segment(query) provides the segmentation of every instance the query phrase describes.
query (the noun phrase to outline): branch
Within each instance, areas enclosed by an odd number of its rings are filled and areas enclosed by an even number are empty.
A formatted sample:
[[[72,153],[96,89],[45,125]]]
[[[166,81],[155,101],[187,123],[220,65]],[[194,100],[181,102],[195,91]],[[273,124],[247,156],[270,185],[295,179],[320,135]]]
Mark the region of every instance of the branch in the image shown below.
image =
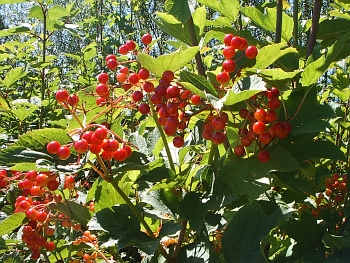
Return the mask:
[[[275,38],[274,42],[276,43],[280,43],[281,41],[282,23],[282,0],[277,0],[276,5],[277,9],[276,10],[276,31]]]
[[[322,0],[315,0],[314,5],[313,13],[312,18],[312,24],[310,30],[309,40],[308,41],[307,54],[306,58],[307,58],[312,54],[316,41],[317,32],[317,28],[319,23],[320,14],[322,5]]]
[[[294,23],[293,30],[293,47],[297,47],[298,45],[298,29],[299,25],[298,14],[298,0],[293,0],[293,25]]]

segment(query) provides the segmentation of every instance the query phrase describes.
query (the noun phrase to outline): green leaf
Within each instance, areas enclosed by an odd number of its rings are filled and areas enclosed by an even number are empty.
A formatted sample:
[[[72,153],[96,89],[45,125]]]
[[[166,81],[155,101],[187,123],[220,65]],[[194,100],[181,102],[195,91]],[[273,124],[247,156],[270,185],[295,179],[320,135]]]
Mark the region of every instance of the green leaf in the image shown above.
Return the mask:
[[[36,163],[30,163],[22,162],[10,167],[11,170],[19,171],[23,171],[23,172],[31,170],[36,170],[37,168]]]
[[[85,227],[92,216],[90,211],[89,208],[75,202],[68,200],[63,201],[65,202],[58,202],[57,205],[57,210],[66,215],[71,219],[78,222],[79,223]]]
[[[13,214],[8,217],[0,223],[0,236],[7,234],[9,234],[14,230],[23,224],[22,223],[22,222],[26,217],[24,213],[16,213],[14,214]]]
[[[17,67],[12,69],[7,73],[5,78],[3,81],[3,85],[6,85],[4,86],[9,87],[19,80],[24,77],[29,73],[27,72],[25,72],[22,67]]]
[[[15,34],[28,32],[31,30],[27,27],[21,26],[17,26],[19,27],[14,27],[7,29],[0,30],[0,37],[3,37],[10,36]]]
[[[163,238],[162,237],[174,234],[178,231],[181,230],[181,226],[177,223],[173,221],[168,221],[163,224],[159,233],[159,238]]]
[[[298,51],[294,48],[290,47],[286,48],[283,47],[287,46],[283,43],[275,43],[266,46],[260,49],[258,54],[256,58],[256,64],[252,67],[254,68],[262,70],[268,67],[282,57],[287,54],[296,53],[297,55]]]
[[[240,196],[247,195],[249,200],[252,201],[258,197],[262,193],[266,191],[269,186],[269,180],[266,179],[273,177],[269,172],[278,171],[287,172],[299,169],[297,161],[293,158],[289,152],[275,145],[266,149],[270,153],[270,158],[268,162],[264,163],[259,162],[256,155],[244,159],[238,158],[234,158],[221,168],[220,174],[228,183],[232,185],[233,190]]]
[[[71,141],[71,138],[67,135],[67,131],[62,129],[50,128],[46,128],[44,129],[40,129],[31,131],[21,136],[17,142],[12,145],[15,146],[20,146],[29,148],[34,149],[41,149],[46,146],[46,144],[50,142],[51,141],[57,141],[61,143],[61,144],[65,144]]]
[[[229,18],[232,22],[235,21],[238,15],[240,6],[239,1],[235,0],[218,0],[220,1],[214,0],[198,0],[198,2],[202,4],[207,6],[212,9]]]
[[[183,23],[185,23],[191,16],[191,14],[190,9],[188,4],[188,0],[166,0],[164,5],[164,9],[170,14],[174,16],[175,18]]]
[[[260,263],[265,263],[266,260],[260,249],[260,244],[262,237],[266,236],[273,227],[283,220],[291,216],[294,210],[284,206],[281,206],[270,215],[265,215],[263,208],[256,202],[254,202],[250,205],[245,205],[237,212],[229,223],[222,237],[223,254],[226,262],[233,263],[249,262]]]
[[[303,210],[299,215],[299,220],[292,218],[287,222],[281,226],[281,229],[285,231],[287,235],[295,240],[299,244],[308,247],[318,247],[319,245],[323,246],[322,241],[323,235],[324,237],[325,231],[324,226],[318,224],[315,218],[309,213]]]
[[[309,86],[317,83],[318,80],[322,75],[329,67],[332,63],[339,60],[348,54],[343,52],[342,48],[349,39],[350,35],[350,32],[348,32],[339,39],[329,48],[327,53],[316,60],[312,62],[305,67],[304,71],[301,75],[301,84],[304,86]]]
[[[217,96],[218,92],[217,91],[211,83],[204,77],[194,73],[192,73],[188,71],[181,71],[180,74],[181,81],[188,82],[194,85],[194,86],[202,91],[204,91],[215,96]]]
[[[32,18],[36,18],[42,20],[44,19],[44,16],[42,8],[38,5],[34,5],[34,6],[30,8],[29,12],[28,17]]]
[[[192,45],[191,39],[189,34],[189,30],[187,24],[188,23],[184,24],[182,23],[173,16],[169,14],[157,12],[156,14],[159,20],[155,20],[155,23],[164,31],[173,37],[181,41],[190,46]]]
[[[196,33],[196,34],[198,41],[203,34],[205,25],[206,25],[206,16],[207,12],[205,6],[203,6],[198,8],[197,8],[192,15]]]
[[[9,4],[20,3],[28,1],[26,0],[0,0],[0,4]]]
[[[171,54],[163,55],[160,56],[155,59],[149,55],[145,54],[138,54],[137,58],[141,65],[147,69],[158,77],[160,77],[164,71],[169,70],[174,72],[183,67],[187,65],[194,57],[199,50],[199,47],[192,47],[185,50],[179,49]]]
[[[10,111],[10,108],[8,104],[7,103],[7,102],[4,98],[0,96],[0,109],[7,111]]]
[[[240,8],[241,12],[246,16],[250,18],[257,26],[266,30],[274,32],[276,28],[276,9],[274,8],[264,8],[264,12],[262,13],[259,9],[259,8],[248,6],[249,7],[244,7]],[[293,28],[293,19],[285,13],[283,11],[282,16],[283,21],[282,26],[282,37],[287,43],[292,36]]]
[[[224,97],[219,100],[221,102],[225,105],[232,105],[243,101],[248,99],[254,95],[266,90],[266,84],[261,78],[254,75],[255,76],[250,76],[245,78],[234,84],[234,86],[228,91]]]
[[[317,30],[317,38],[320,39],[330,38],[334,38],[339,35],[348,32],[350,29],[350,20],[346,19],[326,19],[319,23]]]
[[[299,74],[300,72],[299,70],[295,70],[291,72],[286,72],[280,68],[275,68],[277,69],[267,69],[260,71],[258,71],[257,75],[263,78],[266,82],[272,86],[277,87],[281,89],[285,87],[288,82]]]
[[[346,88],[342,90],[341,91],[337,89],[335,89],[331,92],[335,95],[342,101],[344,102],[348,100],[350,97],[350,89],[348,88]]]
[[[54,161],[52,157],[44,153],[38,151],[34,151],[21,146],[11,146],[9,147],[1,150],[0,153],[0,164],[8,166],[9,165],[25,162],[34,163],[39,159],[46,159],[52,161]]]
[[[137,247],[149,255],[153,254],[157,249],[159,244],[159,241],[152,238],[143,232],[139,231],[126,231],[120,238],[118,241],[118,249],[122,249],[126,247],[135,246]]]
[[[202,98],[206,99],[207,98],[205,93],[199,89],[194,85],[190,83],[186,82],[180,82],[186,89],[190,91],[194,94],[198,95]]]
[[[94,183],[90,190],[89,191],[87,196],[87,200],[91,200],[94,199],[95,203],[95,212],[98,212],[106,208],[110,208],[111,209],[114,205],[118,204],[125,203],[122,198],[115,190],[111,184],[101,178],[98,178]]]
[[[67,10],[61,6],[55,5],[56,6],[52,6],[48,11],[48,17],[47,15],[48,20],[56,20],[62,17],[68,16],[70,15],[68,11],[67,13]]]
[[[127,205],[119,205],[113,207],[110,209],[104,209],[96,213],[96,217],[97,221],[103,229],[109,232],[110,236],[114,239],[119,239],[127,230],[132,232],[136,232],[140,231],[140,223],[137,218],[130,209]]]

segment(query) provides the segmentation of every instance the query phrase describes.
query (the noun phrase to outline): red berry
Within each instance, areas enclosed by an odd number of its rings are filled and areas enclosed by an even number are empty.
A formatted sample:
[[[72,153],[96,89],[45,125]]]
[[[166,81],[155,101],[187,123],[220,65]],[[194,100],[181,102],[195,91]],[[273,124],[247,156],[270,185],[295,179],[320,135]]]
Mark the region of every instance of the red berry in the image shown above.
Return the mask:
[[[222,67],[224,70],[225,71],[230,73],[235,71],[236,67],[236,62],[234,60],[228,59],[227,61],[226,59],[223,63]]]
[[[68,90],[62,89],[60,90],[58,90],[55,95],[57,101],[59,102],[63,102],[67,101],[69,95],[67,91]]]
[[[258,121],[254,123],[252,128],[255,134],[261,134],[265,132],[266,127],[265,123],[261,122],[262,121]]]
[[[147,69],[143,68],[138,71],[138,75],[140,79],[146,80],[150,77],[150,73]]]
[[[139,82],[140,78],[138,74],[134,73],[133,73],[131,74],[130,74],[128,79],[131,84],[135,85]]]
[[[114,54],[110,54],[106,56],[105,60],[106,62],[111,59],[116,60],[117,60],[117,58]]]
[[[111,160],[113,158],[114,154],[115,153],[111,151],[107,151],[103,150],[102,149],[101,156],[104,160]]]
[[[278,97],[279,95],[280,94],[278,89],[274,87],[272,87],[268,94],[268,96],[269,98],[274,97]]]
[[[46,149],[47,147],[47,151],[51,154],[57,154],[58,150],[61,146],[59,142],[55,141],[52,141],[48,143]]]
[[[125,74],[126,76],[129,72],[129,69],[126,67],[121,67],[119,70],[119,72]]]
[[[245,147],[249,147],[252,143],[252,141],[249,137],[248,135],[245,135],[241,137],[241,145]]]
[[[221,130],[225,128],[226,123],[224,119],[221,117],[217,116],[213,118],[211,122],[212,126],[215,130]]]
[[[174,137],[173,141],[173,145],[178,148],[180,148],[184,145],[184,141],[183,137],[179,136],[175,136],[177,137]]]
[[[280,101],[277,97],[273,97],[269,99],[268,102],[268,107],[272,110],[274,110],[280,107]]]
[[[104,84],[108,83],[109,77],[107,73],[102,73],[98,75],[97,78],[98,82]]]
[[[58,158],[62,160],[65,160],[69,158],[70,154],[70,149],[68,147],[64,146],[63,146],[59,148],[57,154]]]
[[[123,73],[118,73],[116,79],[117,77],[117,81],[121,83],[124,83],[126,81],[127,77],[127,75]]]
[[[276,136],[282,134],[284,131],[284,126],[282,122],[278,122],[274,124],[273,124],[272,128],[274,131],[276,135]]]
[[[26,217],[34,221],[36,220],[37,214],[37,210],[34,209],[34,208],[30,208],[26,211],[25,215],[26,213]]]
[[[152,41],[152,37],[151,35],[147,33],[148,34],[144,34],[141,38],[141,40],[144,45],[149,45]]]
[[[225,72],[221,72],[217,74],[216,79],[220,84],[225,84],[229,82],[230,81],[230,77],[229,73],[224,71]]]
[[[257,54],[258,54],[258,50],[257,50],[256,46],[250,46],[246,48],[245,54],[248,59],[252,59],[256,58]]]
[[[106,139],[108,134],[108,130],[105,128],[100,127],[96,129],[94,133],[95,137],[99,140],[101,140]],[[91,138],[92,140],[92,137]]]
[[[119,142],[117,140],[113,139],[105,139],[102,144],[101,146],[103,150],[108,151],[114,152],[115,151],[119,148]]]
[[[144,114],[148,114],[150,111],[150,106],[147,104],[143,103],[139,105],[139,109],[140,113]]]
[[[245,108],[241,108],[243,109],[240,109],[239,113],[240,117],[244,119],[248,117],[249,113],[249,110]]]
[[[55,179],[51,180],[49,180],[47,184],[47,188],[51,191],[53,191],[57,190],[59,186],[59,182]]]
[[[268,144],[272,141],[272,137],[270,133],[266,132],[265,132],[259,135],[259,141],[263,144],[267,145]]]
[[[55,243],[51,241],[50,241],[46,243],[45,247],[47,251],[53,251],[55,248]]]
[[[129,52],[129,50],[128,46],[126,46],[125,44],[121,46],[120,45],[119,49],[118,49],[120,54],[125,55]]]
[[[132,99],[136,102],[141,101],[143,98],[143,93],[140,91],[135,91],[134,93],[133,91],[131,98],[132,96]]]
[[[134,41],[130,40],[125,43],[125,44],[128,48],[129,51],[132,51],[136,49],[136,43]]]
[[[270,158],[270,154],[266,151],[262,150],[264,151],[260,151],[258,154],[258,160],[263,163],[264,163],[268,162]]]
[[[171,116],[167,119],[166,124],[169,128],[173,128],[176,129],[178,126],[179,122],[178,118],[174,116]]]
[[[240,48],[242,44],[242,39],[238,36],[236,36],[232,38],[231,41],[231,46],[237,49],[238,49]]]
[[[144,83],[143,86],[144,91],[148,93],[153,92],[155,88],[154,89],[154,84],[151,82],[148,81]]]
[[[234,36],[233,34],[229,33],[230,34],[226,34],[223,40],[224,40],[224,44],[227,46],[231,46],[231,41]]]
[[[234,149],[234,154],[239,157],[243,156],[244,154],[245,156],[245,150],[243,146],[241,145],[237,145]]]
[[[40,187],[46,186],[49,180],[49,178],[46,174],[40,173],[42,174],[37,175],[36,180],[36,185],[38,186],[42,186]]]
[[[191,103],[194,105],[199,105],[201,102],[201,97],[199,95],[193,94],[195,95],[192,95],[191,99]]]
[[[101,145],[91,144],[90,143],[89,148],[90,152],[94,154],[98,154],[100,153],[102,149]]]
[[[120,162],[122,162],[127,158],[127,154],[128,155],[126,150],[124,149],[119,149],[115,151],[114,154],[114,159],[115,159]]]
[[[77,153],[81,154],[85,153],[88,149],[88,142],[86,140],[82,139],[77,141],[74,144],[74,148]]]
[[[107,85],[105,84],[100,83],[102,84],[98,84],[95,89],[97,94],[102,97],[104,97],[109,95],[109,90]]]
[[[68,104],[72,106],[76,106],[78,104],[79,100],[78,96],[74,94],[72,95],[70,95],[67,100]]]
[[[123,149],[126,150],[127,154],[127,158],[129,158],[132,154],[132,148],[130,147],[131,146],[125,145],[124,144]]]
[[[176,127],[170,127],[167,125],[165,125],[163,129],[164,129],[164,131],[168,136],[172,136],[176,134],[176,129],[177,131]]]
[[[36,220],[39,222],[44,222],[47,218],[47,213],[44,211],[39,211],[37,214]]]
[[[118,61],[114,59],[109,59],[106,63],[107,68],[111,70],[115,70],[116,69],[118,65]]]
[[[266,111],[263,109],[257,109],[254,114],[255,119],[259,121],[265,121],[266,117]]]
[[[165,82],[170,83],[175,77],[174,73],[172,71],[168,70],[166,71],[164,71],[162,75],[162,78]]]
[[[101,97],[97,97],[96,100],[96,105],[100,107],[105,105],[107,100],[105,99],[107,98]]]
[[[235,48],[232,46],[226,46],[223,50],[223,54],[226,59],[230,59],[234,57],[236,53]]]
[[[270,110],[266,112],[266,121],[271,123],[277,120],[277,113],[275,111],[271,110]]]
[[[211,140],[213,143],[218,145],[223,143],[225,141],[226,137],[224,133],[219,131],[215,132],[211,135]]]
[[[241,44],[239,48],[237,49],[242,50],[246,50],[248,46],[248,43],[246,39],[245,38],[241,38]]]
[[[175,98],[179,96],[180,94],[180,89],[176,86],[172,85],[168,87],[166,91],[166,94],[168,98]]]

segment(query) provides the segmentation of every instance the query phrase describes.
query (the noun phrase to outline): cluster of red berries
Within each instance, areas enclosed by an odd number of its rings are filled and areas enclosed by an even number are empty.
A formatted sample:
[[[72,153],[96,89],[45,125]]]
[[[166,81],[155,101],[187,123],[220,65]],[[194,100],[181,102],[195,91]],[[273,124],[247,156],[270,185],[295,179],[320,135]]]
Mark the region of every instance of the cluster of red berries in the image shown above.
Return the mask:
[[[220,112],[216,115],[212,114],[208,115],[208,116],[204,125],[202,135],[203,139],[207,140],[211,140],[212,142],[213,143],[218,145],[223,143],[226,139],[225,128],[229,118],[227,113],[225,112]]]
[[[55,210],[56,203],[62,201],[62,196],[53,192],[59,188],[60,182],[60,178],[56,173],[48,172],[38,172],[33,170],[24,173],[16,172],[10,179],[18,181],[18,188],[23,192],[16,198],[15,207],[15,213],[20,212],[24,212],[29,221],[29,222],[23,226],[22,235],[22,239],[32,252],[32,259],[39,259],[42,249],[46,249],[46,251],[53,251],[55,248],[55,243],[49,240],[48,237],[54,235],[55,229],[51,226],[52,222],[57,220],[61,221],[63,227],[68,225],[64,223],[67,222],[68,218]],[[70,175],[65,177],[64,188],[73,189],[75,184],[74,176]]]
[[[249,59],[254,59],[258,53],[258,49],[254,46],[248,46],[248,43],[246,39],[238,36],[234,36],[233,34],[226,34],[223,40],[225,45],[223,50],[223,54],[226,60],[222,63],[222,67],[223,71],[217,74],[216,79],[219,83],[223,85],[228,83],[231,78],[229,74],[235,72],[236,68],[236,63],[239,58],[236,60],[232,60],[238,51],[244,51],[245,56]]]
[[[278,89],[273,87],[269,90],[258,94],[252,97],[250,102],[251,106],[251,110],[243,108],[239,111],[239,115],[243,120],[243,127],[239,130],[240,142],[234,149],[235,155],[240,156],[245,155],[246,151],[244,147],[249,147],[254,140],[257,144],[259,149],[258,158],[259,162],[267,162],[270,158],[270,154],[264,149],[276,138],[285,138],[290,132],[293,129],[288,121],[282,121],[279,119],[275,110],[279,108],[281,104],[279,97],[280,93]]]
[[[102,125],[95,124],[91,126],[93,127],[98,126],[94,131],[88,130],[81,134],[79,140],[73,142],[73,146],[75,151],[79,154],[84,154],[88,151],[94,154],[99,154],[105,160],[112,160],[113,158],[117,161],[122,162],[132,155],[132,148],[125,144],[120,148],[121,144],[117,140],[113,138],[115,134]],[[62,160],[67,159],[70,155],[70,148],[67,146],[61,146],[59,142],[56,141],[52,141],[47,144],[47,151],[51,154],[56,154]],[[108,137],[111,133],[112,137]],[[89,129],[90,127],[86,128]]]

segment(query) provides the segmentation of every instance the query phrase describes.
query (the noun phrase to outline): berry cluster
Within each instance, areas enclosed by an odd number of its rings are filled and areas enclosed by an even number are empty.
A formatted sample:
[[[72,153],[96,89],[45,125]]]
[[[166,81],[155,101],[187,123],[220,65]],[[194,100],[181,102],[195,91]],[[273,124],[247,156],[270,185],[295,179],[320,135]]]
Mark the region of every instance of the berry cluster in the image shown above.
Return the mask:
[[[258,158],[259,162],[267,162],[270,158],[270,154],[264,149],[276,138],[285,138],[290,132],[293,129],[288,121],[281,121],[278,117],[276,110],[280,107],[281,103],[279,97],[280,93],[277,88],[273,87],[266,92],[262,92],[252,97],[248,103],[250,105],[249,109],[243,107],[239,112],[239,116],[244,120],[243,125],[239,131],[240,143],[234,149],[235,155],[240,156],[245,155],[246,151],[244,147],[249,147],[254,140],[257,144],[259,149]]]
[[[241,58],[241,57],[236,60],[233,59],[238,51],[244,51],[245,56],[249,59],[253,59],[257,56],[258,52],[256,46],[248,46],[248,43],[246,39],[238,36],[234,36],[233,34],[226,34],[223,40],[225,45],[223,50],[223,54],[226,60],[222,63],[222,67],[223,71],[217,74],[216,79],[219,83],[223,85],[228,83],[231,79],[230,74],[236,71],[237,66],[236,61]]]
[[[324,193],[319,193],[317,199],[316,197],[315,202],[318,206],[322,206],[328,203],[337,205],[341,203],[345,200],[347,199],[348,190],[347,181],[348,183],[348,178],[346,174],[345,174],[341,176],[337,173],[332,176],[333,177],[326,178],[325,182],[326,186],[326,189]],[[327,196],[328,200],[324,197]]]
[[[220,112],[216,115],[212,114],[208,115],[208,116],[205,123],[203,127],[202,137],[206,140],[210,140],[215,144],[222,144],[226,139],[225,128],[228,121],[228,114],[225,112]]]

